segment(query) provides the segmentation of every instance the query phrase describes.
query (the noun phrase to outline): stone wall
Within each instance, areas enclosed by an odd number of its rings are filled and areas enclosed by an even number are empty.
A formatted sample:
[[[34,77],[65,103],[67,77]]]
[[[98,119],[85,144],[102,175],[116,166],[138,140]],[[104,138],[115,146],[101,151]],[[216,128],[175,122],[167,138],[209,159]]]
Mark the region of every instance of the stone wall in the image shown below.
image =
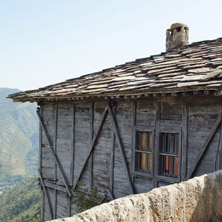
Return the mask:
[[[132,195],[112,201],[108,203],[95,207],[69,218],[53,220],[53,222],[84,222],[92,221],[101,222],[107,221],[118,222],[146,222],[181,222],[179,221],[188,222],[204,221],[209,222],[222,221],[222,170],[216,172],[191,179],[187,181],[171,185],[153,189],[153,190],[147,193]]]

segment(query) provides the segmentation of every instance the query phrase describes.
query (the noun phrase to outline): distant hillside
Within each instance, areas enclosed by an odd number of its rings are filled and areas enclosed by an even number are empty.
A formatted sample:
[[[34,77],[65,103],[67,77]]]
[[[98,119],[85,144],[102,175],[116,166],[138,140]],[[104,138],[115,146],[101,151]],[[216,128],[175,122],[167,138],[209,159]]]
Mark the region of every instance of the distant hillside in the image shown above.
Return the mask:
[[[36,105],[28,103],[15,103],[10,99],[5,98],[10,94],[14,93],[19,91],[16,89],[0,88],[0,191],[5,190],[16,184],[21,183],[24,179],[32,177],[36,175],[37,171],[38,149],[38,122],[36,114]]]
[[[37,178],[34,178],[20,185],[16,186],[12,189],[1,195],[0,196],[0,221],[3,222],[40,222],[40,190],[38,187],[38,183]]]

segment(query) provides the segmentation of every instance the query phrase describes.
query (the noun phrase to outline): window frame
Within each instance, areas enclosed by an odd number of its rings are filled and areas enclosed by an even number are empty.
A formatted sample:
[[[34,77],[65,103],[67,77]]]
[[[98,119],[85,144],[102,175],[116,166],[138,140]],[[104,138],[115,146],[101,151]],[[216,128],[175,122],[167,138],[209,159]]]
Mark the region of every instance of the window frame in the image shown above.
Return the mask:
[[[156,163],[156,173],[157,171],[156,177],[157,181],[169,182],[170,183],[180,182],[181,178],[181,157],[182,139],[182,132],[181,128],[174,128],[170,127],[168,128],[160,128],[158,132],[158,143],[156,149],[156,153],[155,157]],[[160,172],[160,166],[161,168],[160,161],[160,145],[161,133],[167,133],[178,134],[179,138],[178,151],[178,176],[174,177],[173,176],[161,175]],[[171,155],[174,156],[176,155]]]
[[[148,179],[152,179],[154,176],[154,169],[155,151],[154,152],[155,144],[155,133],[154,128],[150,128],[139,126],[140,127],[136,126],[134,130],[134,138],[133,161],[133,176],[135,176],[144,177]],[[137,169],[136,164],[136,155],[137,151],[139,154],[139,152],[146,153],[150,153],[152,154],[152,168],[150,172],[149,171],[141,170]],[[143,132],[152,133],[152,148],[151,152],[150,151],[146,151],[144,152],[138,149],[137,148],[138,141],[137,140],[137,132]]]

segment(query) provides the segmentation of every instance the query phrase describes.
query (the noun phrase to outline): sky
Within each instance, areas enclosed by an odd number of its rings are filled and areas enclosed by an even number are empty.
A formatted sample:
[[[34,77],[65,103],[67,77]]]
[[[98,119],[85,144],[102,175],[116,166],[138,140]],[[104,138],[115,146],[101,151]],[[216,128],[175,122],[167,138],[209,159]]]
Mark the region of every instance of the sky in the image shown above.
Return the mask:
[[[41,0],[0,0],[0,87],[16,88],[22,90],[26,90],[35,89],[74,78],[137,59],[160,53],[165,51],[166,28],[170,28],[171,24],[179,22],[187,24],[190,30],[189,39],[189,43],[222,37],[222,16],[221,12],[222,4],[222,0],[213,0],[209,1],[203,0],[131,0]]]

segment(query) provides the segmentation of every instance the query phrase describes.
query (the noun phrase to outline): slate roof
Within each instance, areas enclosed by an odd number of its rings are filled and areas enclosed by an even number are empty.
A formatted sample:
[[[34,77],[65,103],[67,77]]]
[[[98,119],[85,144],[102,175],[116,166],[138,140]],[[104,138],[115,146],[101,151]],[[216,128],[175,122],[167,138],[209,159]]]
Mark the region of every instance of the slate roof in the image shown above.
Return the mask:
[[[222,82],[222,38],[218,38],[220,39],[197,42],[186,46],[178,50],[151,56],[133,61],[94,73],[86,75],[42,88],[36,90],[21,92],[9,95],[14,101],[19,101],[23,102],[27,101],[34,102],[38,102],[42,100],[62,100],[66,99],[70,100],[101,97],[109,98],[118,97],[127,97],[170,94],[175,94],[195,92],[213,93],[221,96]]]

